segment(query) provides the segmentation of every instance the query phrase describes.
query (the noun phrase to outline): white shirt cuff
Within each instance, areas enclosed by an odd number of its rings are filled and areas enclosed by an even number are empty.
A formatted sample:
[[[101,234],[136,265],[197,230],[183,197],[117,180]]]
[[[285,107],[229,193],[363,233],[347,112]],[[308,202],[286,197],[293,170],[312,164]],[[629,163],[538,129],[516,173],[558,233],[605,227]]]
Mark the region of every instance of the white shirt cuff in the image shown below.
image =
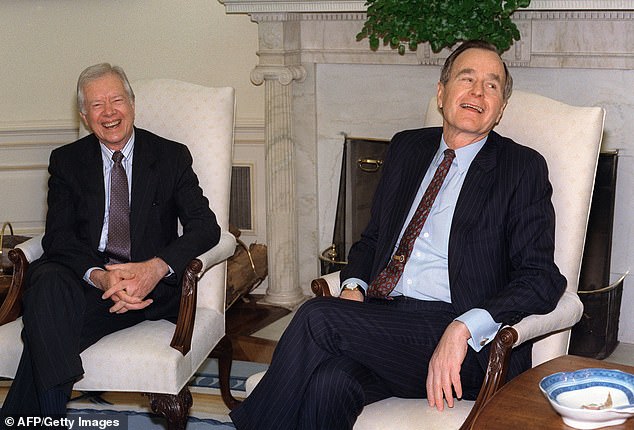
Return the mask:
[[[367,293],[368,285],[365,281],[357,278],[349,278],[345,280],[341,283],[342,290],[344,285],[352,284],[356,284],[360,286],[364,291],[364,295],[366,291]]]
[[[94,267],[89,269],[88,269],[85,274],[83,279],[89,284],[94,287],[97,288],[97,286],[91,281],[90,277],[91,273],[95,270],[103,270],[103,269],[98,267]]]
[[[469,345],[474,351],[478,352],[486,345],[493,340],[501,325],[501,323],[495,322],[489,312],[483,309],[477,308],[473,308],[455,319],[464,323],[467,327],[471,334],[471,338],[467,341]]]

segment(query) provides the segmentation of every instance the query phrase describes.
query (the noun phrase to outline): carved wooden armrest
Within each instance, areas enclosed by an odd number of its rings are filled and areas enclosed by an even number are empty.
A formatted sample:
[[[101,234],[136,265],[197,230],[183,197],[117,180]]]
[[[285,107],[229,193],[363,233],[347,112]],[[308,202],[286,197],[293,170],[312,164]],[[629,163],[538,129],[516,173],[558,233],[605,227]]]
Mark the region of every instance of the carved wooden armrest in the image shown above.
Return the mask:
[[[318,296],[324,296],[328,297],[333,296],[338,297],[340,292],[340,272],[335,272],[324,275],[320,278],[316,279],[311,282],[311,288],[314,293]]]
[[[470,413],[459,430],[467,430],[471,429],[482,409],[493,396],[505,383],[509,360],[512,353],[512,349],[518,338],[518,333],[514,328],[509,326],[501,329],[493,340],[484,381],[474,405]]]
[[[221,235],[219,242],[211,249],[190,262],[187,267],[183,276],[181,286],[181,298],[178,318],[175,330],[170,346],[185,355],[190,351],[195,319],[197,300],[197,292],[198,280],[203,272],[215,265],[224,261],[232,255],[235,251],[236,241],[234,236],[230,233],[225,231]]]
[[[317,278],[319,279],[314,279],[311,283],[311,289],[316,296],[322,296],[327,297],[331,296],[330,291],[330,290],[326,281],[322,278]]]
[[[8,256],[14,266],[12,280],[6,297],[0,308],[0,326],[17,319],[21,314],[22,309],[21,304],[21,299],[23,291],[24,276],[29,265],[28,259],[20,248],[10,249]]]
[[[170,346],[179,351],[182,355],[186,355],[191,348],[191,343],[196,313],[198,276],[203,267],[203,263],[198,259],[194,259],[188,265],[183,276],[181,286],[181,298],[178,318],[175,330]]]

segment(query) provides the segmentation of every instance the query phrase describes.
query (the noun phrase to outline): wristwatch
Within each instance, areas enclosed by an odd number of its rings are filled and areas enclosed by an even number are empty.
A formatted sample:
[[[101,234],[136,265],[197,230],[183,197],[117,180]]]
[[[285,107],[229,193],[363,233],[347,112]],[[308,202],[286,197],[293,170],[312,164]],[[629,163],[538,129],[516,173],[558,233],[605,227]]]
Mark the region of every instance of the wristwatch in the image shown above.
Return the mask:
[[[365,297],[365,293],[363,289],[359,284],[355,283],[348,283],[341,286],[341,293],[345,290],[350,290],[352,291],[356,290],[360,291]]]

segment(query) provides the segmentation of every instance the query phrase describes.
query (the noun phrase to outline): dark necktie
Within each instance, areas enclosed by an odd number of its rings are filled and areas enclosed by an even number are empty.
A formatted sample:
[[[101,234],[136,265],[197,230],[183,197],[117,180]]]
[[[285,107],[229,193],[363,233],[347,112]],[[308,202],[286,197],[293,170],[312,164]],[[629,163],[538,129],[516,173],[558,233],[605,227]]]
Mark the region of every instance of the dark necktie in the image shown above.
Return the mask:
[[[112,156],[114,163],[111,172],[111,181],[108,232],[108,239],[106,248],[106,252],[110,259],[110,263],[121,263],[130,261],[130,242],[129,199],[128,182],[126,173],[122,164],[123,154],[119,151],[115,151]]]
[[[438,167],[419,204],[402,237],[396,252],[384,270],[380,272],[368,288],[367,295],[370,297],[381,298],[385,298],[392,292],[402,275],[405,265],[411,254],[415,240],[419,235],[426,220],[433,204],[455,156],[454,150],[447,148],[444,152],[444,159]]]

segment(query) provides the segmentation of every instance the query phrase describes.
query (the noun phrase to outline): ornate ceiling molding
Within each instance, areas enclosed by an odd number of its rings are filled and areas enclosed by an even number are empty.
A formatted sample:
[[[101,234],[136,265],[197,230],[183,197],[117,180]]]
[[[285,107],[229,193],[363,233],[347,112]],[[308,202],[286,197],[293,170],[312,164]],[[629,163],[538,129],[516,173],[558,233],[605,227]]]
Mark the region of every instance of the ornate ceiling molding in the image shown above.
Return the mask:
[[[225,5],[227,13],[266,13],[289,12],[345,12],[366,11],[365,0],[332,0],[328,1],[298,0],[218,0]]]
[[[630,0],[532,0],[528,10],[634,10],[634,1]]]

